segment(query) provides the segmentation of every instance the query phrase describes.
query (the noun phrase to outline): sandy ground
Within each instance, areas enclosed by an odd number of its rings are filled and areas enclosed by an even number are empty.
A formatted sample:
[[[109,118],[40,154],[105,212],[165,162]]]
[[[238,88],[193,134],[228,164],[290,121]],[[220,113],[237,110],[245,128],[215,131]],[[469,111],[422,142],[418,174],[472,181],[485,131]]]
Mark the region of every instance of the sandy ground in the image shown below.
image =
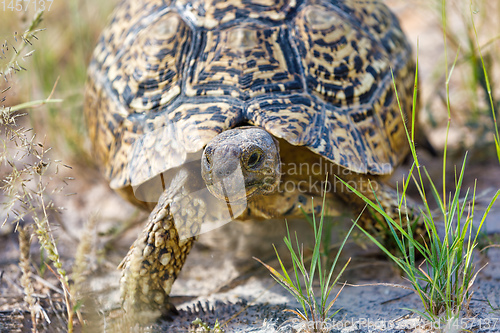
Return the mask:
[[[282,240],[286,232],[284,220],[231,222],[218,229],[200,236],[172,290],[172,300],[180,312],[173,322],[161,322],[152,327],[153,331],[182,332],[198,327],[191,324],[197,317],[212,326],[216,319],[225,325],[226,332],[293,332],[300,328],[301,322],[293,322],[294,315],[282,310],[299,308],[295,299],[273,280],[266,269],[251,257],[256,257],[275,267],[279,266],[272,249],[272,244],[276,245],[285,262],[289,262]],[[109,322],[120,327],[117,331],[125,330],[115,318],[120,314],[118,284],[120,273],[116,268],[141,228],[141,221],[147,216],[109,190],[96,171],[86,172],[84,186],[79,180],[69,184],[67,191],[83,186],[79,194],[64,202],[67,209],[53,226],[62,259],[69,270],[74,261],[77,240],[86,232],[84,225],[94,216],[100,223],[91,231],[92,249],[88,257],[89,266],[84,284],[91,302],[83,307],[86,319],[99,332]],[[417,329],[426,323],[409,309],[423,310],[417,295],[404,289],[372,284],[381,283],[407,285],[397,268],[365,240],[355,237],[356,241],[349,243],[343,253],[342,263],[351,257],[351,262],[341,280],[350,284],[367,286],[346,286],[332,309],[340,311],[329,324],[332,332],[421,332]],[[489,262],[477,277],[469,312],[460,325],[475,332],[500,332],[500,248],[491,248],[487,251],[476,253],[476,264],[478,268]],[[22,301],[22,289],[19,284],[20,272],[17,262],[19,255],[16,235],[3,228],[0,238],[0,252],[2,256],[0,263],[0,332],[22,331],[21,326],[29,327],[29,315]],[[52,324],[45,323],[47,332],[64,332],[64,309],[60,285],[50,272],[46,271],[42,279],[35,280],[35,292],[39,297],[39,304],[52,320]],[[478,177],[478,190],[477,215],[482,216],[480,210],[485,208],[495,189],[500,188],[500,170],[493,161],[469,161],[465,187],[473,185],[474,177]],[[291,232],[296,231],[306,248],[312,245],[313,236],[311,228],[305,220],[288,221]],[[488,218],[486,228],[492,239],[500,232],[500,203],[496,203]],[[350,225],[347,217],[334,226],[332,236],[335,244]],[[133,226],[115,239],[109,231],[120,228],[127,219]],[[424,164],[438,176],[440,161],[428,160]],[[40,257],[38,244],[32,244],[32,258],[36,267]],[[331,295],[336,294],[341,286],[336,286]],[[404,172],[406,166],[402,166],[400,173]]]

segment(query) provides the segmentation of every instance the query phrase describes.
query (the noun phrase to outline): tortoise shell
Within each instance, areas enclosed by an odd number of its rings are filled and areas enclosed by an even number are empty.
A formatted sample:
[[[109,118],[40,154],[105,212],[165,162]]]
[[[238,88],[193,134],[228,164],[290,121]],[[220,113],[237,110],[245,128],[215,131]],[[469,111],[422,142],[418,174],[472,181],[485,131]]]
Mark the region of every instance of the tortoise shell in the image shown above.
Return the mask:
[[[85,106],[90,136],[97,157],[104,166],[113,189],[139,185],[165,171],[184,164],[192,154],[200,153],[205,145],[221,131],[243,125],[258,126],[295,146],[304,146],[334,163],[357,173],[389,174],[409,151],[403,122],[411,110],[414,70],[410,47],[396,18],[381,1],[369,0],[322,1],[304,0],[236,0],[232,1],[198,0],[193,1],[125,0],[115,10],[110,23],[101,36],[90,63]],[[402,118],[394,86],[397,90],[403,113]]]

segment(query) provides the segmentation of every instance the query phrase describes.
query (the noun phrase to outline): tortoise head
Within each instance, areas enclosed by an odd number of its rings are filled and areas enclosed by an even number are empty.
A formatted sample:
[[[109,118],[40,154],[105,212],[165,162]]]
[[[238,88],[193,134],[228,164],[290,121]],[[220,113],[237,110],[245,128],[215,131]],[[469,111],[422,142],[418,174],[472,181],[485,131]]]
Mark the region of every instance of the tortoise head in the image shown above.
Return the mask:
[[[201,165],[202,176],[210,192],[218,198],[227,202],[241,202],[246,198],[247,202],[253,196],[261,194],[269,194],[275,192],[280,179],[280,161],[278,141],[266,131],[257,127],[239,127],[221,133],[208,143],[204,150]]]

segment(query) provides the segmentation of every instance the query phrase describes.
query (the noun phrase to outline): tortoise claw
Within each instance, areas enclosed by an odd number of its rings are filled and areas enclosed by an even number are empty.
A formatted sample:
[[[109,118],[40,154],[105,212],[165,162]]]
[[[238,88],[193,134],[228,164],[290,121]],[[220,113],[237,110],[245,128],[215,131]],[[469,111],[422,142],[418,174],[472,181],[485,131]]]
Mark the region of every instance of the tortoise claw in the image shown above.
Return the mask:
[[[179,315],[179,312],[173,304],[169,303],[161,310],[161,317],[159,318],[160,320],[169,321],[174,321],[175,317]]]

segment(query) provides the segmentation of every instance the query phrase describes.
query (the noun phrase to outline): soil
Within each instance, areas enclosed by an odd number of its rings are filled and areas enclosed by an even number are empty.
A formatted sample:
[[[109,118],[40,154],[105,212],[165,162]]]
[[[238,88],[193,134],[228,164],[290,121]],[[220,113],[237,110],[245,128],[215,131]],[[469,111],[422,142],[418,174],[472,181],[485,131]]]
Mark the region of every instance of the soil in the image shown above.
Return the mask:
[[[283,310],[301,308],[297,301],[272,279],[268,271],[252,257],[256,257],[275,268],[279,267],[272,246],[276,246],[285,263],[291,263],[282,240],[287,231],[283,220],[235,222],[200,236],[172,290],[172,301],[180,312],[173,321],[161,321],[152,327],[152,331],[183,332],[197,328],[191,323],[198,318],[212,327],[216,320],[225,324],[225,332],[296,332],[303,325],[293,313]],[[88,325],[100,331],[108,321],[118,332],[125,329],[120,320],[119,281],[120,273],[116,268],[141,229],[147,214],[138,210],[109,189],[97,171],[88,168],[84,171],[72,168],[82,176],[76,181],[70,182],[66,192],[79,191],[77,195],[63,198],[66,208],[52,226],[62,261],[69,272],[74,262],[76,246],[84,234],[90,232],[91,250],[88,255],[84,282],[86,301],[82,309]],[[422,311],[422,305],[416,294],[411,291],[377,283],[409,286],[395,265],[358,233],[346,246],[340,260],[341,266],[350,256],[352,260],[340,281],[350,283],[342,291],[332,309],[339,312],[329,324],[332,332],[422,332],[426,322],[410,309]],[[476,268],[488,263],[480,272],[473,287],[474,292],[468,313],[464,313],[460,327],[476,332],[499,332],[500,322],[500,249],[493,247],[475,254]],[[31,325],[29,312],[23,300],[23,291],[19,281],[21,274],[18,263],[19,253],[17,234],[7,226],[2,229],[0,245],[0,332],[28,332]],[[48,269],[34,281],[35,294],[41,310],[40,315],[50,318],[51,324],[41,319],[44,332],[63,332],[66,328],[64,300],[59,282]],[[495,190],[500,188],[500,170],[493,160],[472,159],[468,161],[464,188],[472,186],[477,177],[476,215],[481,216]],[[500,228],[500,203],[495,203],[486,220],[487,241],[498,243]],[[292,233],[296,232],[307,251],[312,247],[313,232],[306,220],[292,220],[287,222]],[[350,225],[350,216],[335,221],[332,234],[332,244],[338,244]],[[429,157],[422,150],[422,160],[435,179],[439,179],[441,160]],[[34,241],[31,251],[33,267],[41,268],[39,245]],[[399,177],[410,167],[404,164],[393,177]],[[90,229],[84,227],[97,218],[97,225]],[[332,297],[336,295],[341,286],[333,288]],[[130,227],[120,231],[125,222]]]

